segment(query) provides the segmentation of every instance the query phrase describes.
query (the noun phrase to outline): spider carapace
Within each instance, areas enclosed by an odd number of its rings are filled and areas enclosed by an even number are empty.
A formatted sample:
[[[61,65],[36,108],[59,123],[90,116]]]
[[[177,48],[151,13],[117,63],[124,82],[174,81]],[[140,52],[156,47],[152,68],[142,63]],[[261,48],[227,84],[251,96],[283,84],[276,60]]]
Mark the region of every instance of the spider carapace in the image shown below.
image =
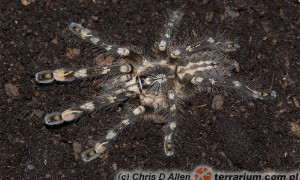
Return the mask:
[[[183,14],[181,11],[173,11],[159,40],[154,46],[152,55],[147,55],[133,48],[108,43],[100,38],[90,30],[77,23],[71,23],[69,27],[71,32],[96,46],[101,50],[107,53],[118,57],[118,64],[78,69],[74,68],[64,68],[53,70],[40,71],[36,75],[36,81],[39,83],[51,83],[55,81],[69,82],[78,79],[83,79],[91,77],[108,76],[108,82],[104,83],[102,87],[103,95],[85,103],[71,107],[63,111],[50,113],[44,118],[47,125],[57,125],[67,121],[72,121],[80,117],[85,113],[119,104],[128,105],[129,100],[134,99],[140,102],[119,123],[111,129],[91,148],[85,151],[82,155],[82,159],[86,162],[93,160],[105,152],[109,146],[119,135],[125,129],[144,116],[151,115],[151,114],[168,112],[164,138],[164,150],[166,155],[170,156],[174,154],[174,132],[177,126],[178,111],[182,105],[183,100],[187,100],[195,94],[207,89],[214,88],[232,89],[254,98],[263,99],[272,99],[276,97],[276,92],[269,90],[258,91],[253,89],[230,76],[230,72],[237,68],[238,63],[233,60],[228,59],[225,53],[236,51],[239,47],[239,45],[231,41],[218,40],[211,37],[204,38],[197,42],[189,45],[182,45],[176,46],[172,42],[172,35],[182,18]]]

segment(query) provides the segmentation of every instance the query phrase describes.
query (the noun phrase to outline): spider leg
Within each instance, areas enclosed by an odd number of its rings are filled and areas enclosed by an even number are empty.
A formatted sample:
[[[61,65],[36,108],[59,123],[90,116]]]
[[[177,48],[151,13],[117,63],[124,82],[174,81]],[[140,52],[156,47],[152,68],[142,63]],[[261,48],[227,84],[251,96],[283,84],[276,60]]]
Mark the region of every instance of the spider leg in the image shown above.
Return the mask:
[[[91,101],[85,103],[65,110],[66,111],[60,112],[55,112],[48,114],[45,118],[45,123],[49,125],[56,125],[61,124],[66,121],[70,121],[74,120],[78,118],[86,112],[90,112],[95,110],[98,109],[102,109],[106,107],[108,107],[114,104],[120,103],[127,100],[127,99],[132,98],[136,96],[136,93],[131,91],[126,91],[128,92],[124,92],[114,95],[115,96],[110,96]]]
[[[169,113],[168,114],[168,118],[167,123],[168,123],[167,127],[165,131],[164,144],[164,150],[166,155],[168,156],[172,156],[174,153],[173,137],[176,126],[177,117],[176,98],[175,92],[171,90],[171,91],[168,92],[168,109]]]
[[[129,48],[117,45],[113,45],[108,43],[101,39],[94,33],[90,30],[86,28],[85,29],[82,25],[75,23],[71,23],[69,26],[69,30],[76,35],[80,37],[86,41],[89,42],[98,47],[102,50],[106,51],[108,53],[116,55],[122,57],[124,57],[136,60],[142,60],[143,58],[143,56],[139,53]]]
[[[224,52],[232,52],[237,50],[240,46],[237,44],[231,41],[216,41],[211,37],[206,40],[187,46],[180,46],[172,50],[171,54],[171,58],[177,59],[179,58],[183,58],[197,52],[205,50],[218,50]]]
[[[69,82],[73,81],[77,79],[99,76],[109,74],[129,73],[133,70],[132,69],[131,65],[127,64],[123,64],[125,65],[118,65],[110,66],[106,65],[98,67],[86,68],[81,69],[69,68],[65,68],[57,69],[53,71],[49,70],[43,71],[36,73],[36,74],[35,78],[38,83],[45,83],[43,84],[51,83],[55,80],[58,81]]]
[[[96,158],[102,154],[108,147],[111,143],[115,141],[119,134],[123,132],[129,125],[133,125],[144,113],[150,110],[150,106],[139,106],[136,108],[131,112],[118,124],[110,130],[107,133],[105,137],[101,138],[94,146],[94,147],[89,149],[84,152],[83,151],[82,157],[83,161],[88,162]]]
[[[180,20],[181,21],[183,14],[181,11],[177,10],[178,11],[174,11],[171,16],[167,23],[166,28],[163,32],[163,33],[158,44],[158,48],[160,52],[161,55],[166,55],[167,52],[166,51],[171,39],[172,34],[174,30],[179,24]]]
[[[236,89],[248,95],[253,98],[261,99],[262,100],[273,99],[277,96],[275,91],[273,90],[266,90],[260,91],[252,89],[246,85],[245,85],[238,81],[224,80],[213,79],[198,77],[194,77],[191,81],[193,84],[198,85],[202,85],[206,86],[208,85],[226,88],[231,88]]]

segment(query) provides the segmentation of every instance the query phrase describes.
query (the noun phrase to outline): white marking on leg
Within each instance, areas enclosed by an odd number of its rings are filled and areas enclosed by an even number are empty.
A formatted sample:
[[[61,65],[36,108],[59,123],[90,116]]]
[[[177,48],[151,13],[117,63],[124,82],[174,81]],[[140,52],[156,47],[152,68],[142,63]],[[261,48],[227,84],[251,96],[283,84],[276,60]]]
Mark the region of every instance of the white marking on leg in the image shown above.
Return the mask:
[[[87,103],[86,103],[80,106],[81,109],[88,110],[94,110],[95,108],[94,103],[93,102],[89,102]]]
[[[126,119],[121,122],[121,123],[125,125],[126,126],[128,126],[130,123],[129,119]]]
[[[127,88],[128,91],[132,91],[138,94],[140,93],[138,86],[139,85],[134,84],[136,85],[133,85]]]
[[[120,56],[128,56],[130,52],[129,49],[125,48],[119,48],[118,47],[117,52]]]
[[[170,38],[170,34],[168,33],[166,33],[165,36],[166,38]]]
[[[186,51],[190,51],[192,48],[193,47],[189,46],[186,48]]]
[[[95,150],[97,154],[100,154],[104,152],[107,148],[104,146],[102,146],[106,144],[109,142],[100,143],[98,142],[95,146]]]
[[[104,69],[101,71],[101,74],[107,74],[110,70],[107,66],[102,68]]]
[[[173,27],[174,25],[174,23],[173,22],[169,22],[167,25],[170,27]]]
[[[161,51],[165,51],[166,49],[166,41],[162,40],[159,45],[159,50]]]
[[[92,35],[90,35],[91,31],[91,30],[84,28],[83,28],[80,33],[80,35],[82,39],[86,39],[86,37],[92,37]]]
[[[169,99],[173,99],[172,100],[175,98],[175,94],[171,92],[168,94]]]
[[[172,135],[173,133],[170,134],[165,136],[165,141],[171,141]]]
[[[107,98],[110,103],[114,103],[116,98],[117,97],[111,96],[110,96]]]
[[[172,112],[176,110],[176,105],[174,103],[170,108],[170,109]]]
[[[214,79],[209,79],[212,85],[214,85],[216,82]]]
[[[78,71],[74,73],[74,76],[78,78],[82,78],[87,77],[87,69],[82,69],[78,70]]]
[[[196,82],[197,77],[195,77],[191,79],[191,83],[196,84],[197,80]]]
[[[133,113],[135,114],[133,115],[138,115],[145,112],[145,110],[144,106],[140,106],[138,107],[135,109],[134,109]]]
[[[130,80],[131,76],[132,75],[127,74],[122,76],[118,79],[122,82],[124,82]]]
[[[233,83],[235,86],[236,87],[241,87],[243,85],[238,81],[233,81]]]
[[[113,46],[109,45],[105,47],[105,50],[109,51],[113,48],[111,47]]]
[[[173,131],[176,127],[176,122],[171,122],[169,125],[170,129]]]
[[[174,49],[171,53],[171,57],[173,58],[177,58],[176,57],[181,54],[181,50],[177,49],[175,51]]]
[[[151,104],[155,102],[155,99],[152,97],[141,95],[140,94],[140,98],[144,103],[145,104]]]
[[[148,60],[144,59],[143,58],[142,64],[145,66],[149,64]]]
[[[212,43],[216,42],[215,41],[211,36],[207,41],[207,42]]]
[[[131,66],[129,65],[124,65],[120,67],[120,71],[124,73],[130,72],[131,70]]]
[[[258,98],[262,99],[261,95],[262,93],[258,91],[252,89],[247,86],[245,86],[252,94],[251,93],[252,97],[257,98]]]
[[[252,96],[255,98],[260,98],[261,100],[261,92],[255,91],[256,90],[251,90],[252,94],[253,92]]]
[[[161,62],[159,63],[164,64],[168,64],[168,61],[166,60],[161,60]]]
[[[116,137],[117,134],[112,130],[107,134],[106,139],[106,140],[110,140]]]
[[[125,87],[128,87],[132,85],[136,84],[136,76],[133,76],[135,77],[131,77],[133,78],[129,81],[125,83]]]
[[[64,112],[62,112],[61,116],[64,121],[69,121],[74,120],[76,116],[75,115],[73,112],[73,110],[69,109],[65,110]]]
[[[196,77],[195,80],[195,82],[199,83],[203,82],[204,78],[200,77]]]
[[[93,37],[90,39],[93,44],[96,45],[97,45],[97,44],[100,40],[100,39],[96,37]]]
[[[276,97],[277,97],[276,91],[272,91],[271,94],[271,96]]]
[[[66,72],[64,69],[57,69],[53,71],[53,78],[58,81],[64,81],[66,79],[64,75]]]

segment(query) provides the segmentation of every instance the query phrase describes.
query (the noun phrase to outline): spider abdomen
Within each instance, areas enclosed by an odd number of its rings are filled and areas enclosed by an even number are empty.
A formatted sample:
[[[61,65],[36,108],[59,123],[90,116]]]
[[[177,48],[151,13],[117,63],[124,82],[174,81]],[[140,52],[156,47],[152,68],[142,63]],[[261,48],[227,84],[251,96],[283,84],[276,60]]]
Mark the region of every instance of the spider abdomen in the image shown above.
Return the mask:
[[[215,78],[223,78],[226,73],[226,68],[224,65],[223,61],[224,57],[220,54],[213,51],[207,51],[203,52],[199,52],[187,57],[179,64],[177,69],[176,72],[180,82],[184,84],[186,84],[183,82],[190,82],[190,80],[194,77]]]

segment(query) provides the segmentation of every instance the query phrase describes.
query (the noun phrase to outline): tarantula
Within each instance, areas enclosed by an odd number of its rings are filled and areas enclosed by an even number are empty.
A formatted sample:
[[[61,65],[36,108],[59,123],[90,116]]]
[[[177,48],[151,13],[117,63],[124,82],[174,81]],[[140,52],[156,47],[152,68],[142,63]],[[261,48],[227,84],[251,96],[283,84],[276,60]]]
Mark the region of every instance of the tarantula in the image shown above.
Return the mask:
[[[229,72],[237,67],[237,63],[225,57],[223,53],[235,51],[239,48],[239,45],[230,41],[220,41],[216,40],[211,37],[205,38],[199,42],[186,46],[171,47],[171,38],[174,31],[182,18],[183,13],[177,10],[172,13],[161,36],[159,41],[154,47],[154,52],[152,56],[147,56],[133,48],[126,47],[107,43],[90,30],[77,23],[72,23],[68,26],[71,32],[96,46],[107,53],[120,57],[121,65],[105,65],[97,67],[79,69],[69,68],[63,68],[50,71],[50,70],[38,72],[35,77],[38,83],[51,83],[55,81],[70,82],[79,79],[109,75],[113,77],[109,82],[104,85],[108,91],[117,90],[109,95],[103,96],[80,105],[77,105],[61,112],[54,112],[45,116],[45,123],[48,125],[56,125],[61,124],[66,121],[72,121],[78,118],[85,113],[119,104],[124,104],[135,98],[139,103],[121,122],[107,132],[107,134],[91,148],[85,151],[82,155],[83,161],[88,162],[96,158],[108,149],[108,147],[119,135],[126,128],[142,117],[151,114],[164,112],[168,112],[167,125],[164,138],[164,152],[168,157],[174,154],[173,136],[177,125],[179,102],[198,92],[212,87],[219,88],[235,89],[251,97],[261,99],[272,99],[276,97],[276,91],[259,91],[252,89],[238,81],[230,79]]]

